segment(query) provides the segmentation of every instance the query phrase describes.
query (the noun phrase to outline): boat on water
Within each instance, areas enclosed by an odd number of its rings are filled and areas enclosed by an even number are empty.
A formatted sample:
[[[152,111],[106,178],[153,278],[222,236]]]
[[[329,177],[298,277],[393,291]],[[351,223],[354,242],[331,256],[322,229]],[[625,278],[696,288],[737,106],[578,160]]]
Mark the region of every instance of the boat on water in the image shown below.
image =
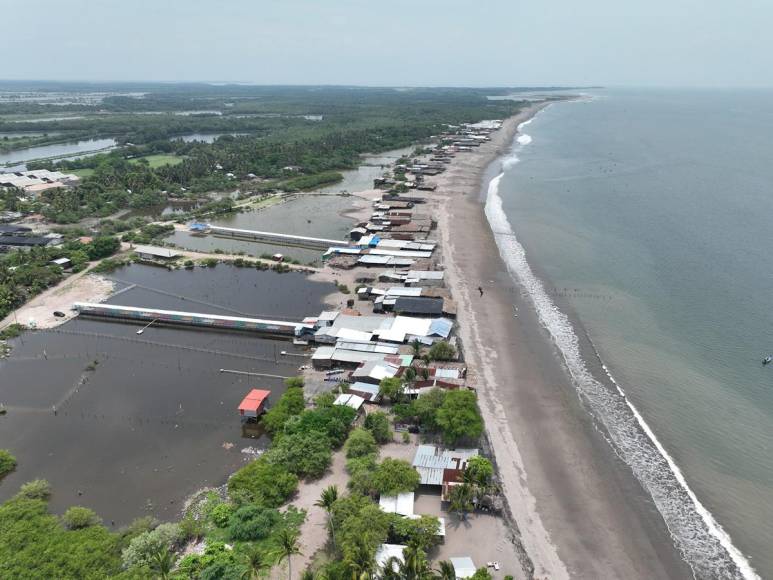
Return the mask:
[[[771,355],[767,356],[762,360],[762,364],[765,365],[766,365],[772,362],[773,360],[773,356],[769,356]]]

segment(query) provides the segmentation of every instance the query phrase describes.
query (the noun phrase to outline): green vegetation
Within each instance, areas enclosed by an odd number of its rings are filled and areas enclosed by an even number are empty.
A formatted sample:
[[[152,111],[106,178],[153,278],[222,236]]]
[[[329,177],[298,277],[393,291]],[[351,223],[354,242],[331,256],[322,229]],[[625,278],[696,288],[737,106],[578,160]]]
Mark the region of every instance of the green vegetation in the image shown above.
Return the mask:
[[[477,407],[474,391],[460,389],[451,391],[447,394],[443,403],[437,411],[435,420],[443,435],[444,440],[449,444],[455,445],[462,440],[474,440],[481,436],[483,429],[483,421]]]
[[[372,412],[365,417],[364,428],[370,431],[376,441],[381,444],[392,441],[392,433],[388,416],[382,412]]]
[[[183,162],[185,158],[177,155],[159,154],[152,154],[136,158],[129,159],[129,163],[136,164],[145,164],[152,169],[155,169],[164,166],[172,166]]]
[[[10,473],[15,469],[17,465],[17,461],[15,457],[8,450],[4,449],[0,449],[0,479]]]
[[[276,404],[275,404],[262,416],[261,423],[269,434],[273,434],[280,431],[291,416],[298,415],[304,410],[305,404],[303,390],[303,383],[301,378],[300,385],[293,379],[288,379],[284,382],[288,388]]]
[[[94,239],[87,245],[75,240],[68,241],[60,246],[48,247],[34,247],[24,252],[13,252],[0,256],[0,320],[33,297],[61,281],[64,275],[63,270],[49,262],[58,258],[69,258],[76,268],[81,268],[90,260],[95,260],[112,254],[119,249],[120,243],[115,237],[103,236]]]
[[[75,506],[68,508],[62,517],[62,522],[67,529],[72,530],[81,529],[101,524],[101,518],[92,510],[88,508],[80,506]]]
[[[373,455],[378,452],[378,446],[375,439],[370,431],[362,428],[359,428],[352,431],[349,435],[345,444],[346,457],[349,459],[366,456]]]
[[[420,481],[420,477],[417,471],[407,461],[390,458],[385,458],[377,467],[372,477],[373,486],[375,491],[380,495],[394,495],[400,493],[414,491],[419,485]]]
[[[281,465],[269,462],[265,457],[260,457],[239,470],[229,479],[228,486],[229,493],[238,501],[251,502],[269,507],[277,507],[286,501],[296,490],[298,483],[298,477],[291,473]]]
[[[454,360],[456,357],[456,351],[452,345],[445,341],[438,341],[432,345],[429,351],[429,356],[431,360],[442,361]]]

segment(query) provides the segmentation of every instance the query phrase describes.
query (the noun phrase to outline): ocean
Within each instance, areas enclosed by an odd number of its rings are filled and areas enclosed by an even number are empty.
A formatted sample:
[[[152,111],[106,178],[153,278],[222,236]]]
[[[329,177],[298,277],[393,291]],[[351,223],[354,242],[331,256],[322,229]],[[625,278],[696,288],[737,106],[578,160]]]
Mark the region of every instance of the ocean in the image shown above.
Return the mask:
[[[540,320],[554,340],[587,409],[604,430],[611,445],[651,495],[677,545],[698,578],[738,578],[773,577],[773,443],[773,365],[764,367],[760,361],[773,351],[773,270],[770,266],[773,229],[773,90],[597,90],[579,100],[552,104],[523,126],[510,154],[502,160],[502,171],[489,183],[485,211],[508,269],[534,303]]]

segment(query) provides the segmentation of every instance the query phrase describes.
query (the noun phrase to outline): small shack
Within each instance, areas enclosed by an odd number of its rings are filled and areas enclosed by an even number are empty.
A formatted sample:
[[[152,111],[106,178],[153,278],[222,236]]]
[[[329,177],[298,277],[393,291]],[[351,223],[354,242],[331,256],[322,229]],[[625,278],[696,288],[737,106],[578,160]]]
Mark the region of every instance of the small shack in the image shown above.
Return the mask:
[[[241,418],[246,421],[253,419],[257,419],[266,409],[266,404],[271,393],[267,390],[252,389],[244,398],[238,407]]]
[[[180,253],[171,249],[159,247],[142,245],[137,245],[134,250],[140,259],[152,261],[168,261],[176,259],[180,257]]]
[[[453,557],[449,559],[454,568],[456,578],[459,579],[469,578],[475,575],[476,569],[473,560],[469,557]]]

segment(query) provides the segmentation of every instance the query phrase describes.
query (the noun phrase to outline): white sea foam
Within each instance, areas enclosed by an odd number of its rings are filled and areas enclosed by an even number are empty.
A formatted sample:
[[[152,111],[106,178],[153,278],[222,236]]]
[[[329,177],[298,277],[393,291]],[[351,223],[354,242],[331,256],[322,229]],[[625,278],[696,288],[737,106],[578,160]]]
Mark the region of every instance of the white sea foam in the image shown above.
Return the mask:
[[[528,145],[532,142],[532,138],[530,135],[526,134],[520,134],[516,139],[518,143],[522,146]]]
[[[540,321],[557,345],[582,400],[591,413],[604,427],[612,448],[631,468],[636,477],[652,497],[670,532],[676,545],[692,568],[696,578],[727,579],[759,579],[748,560],[733,544],[730,538],[689,487],[683,474],[603,363],[603,368],[616,388],[616,392],[606,387],[593,376],[582,357],[579,339],[570,320],[553,302],[527,262],[525,251],[518,241],[503,208],[499,187],[504,171],[490,181],[488,189],[485,212],[501,255],[511,276],[525,289],[534,305]],[[518,163],[517,150],[503,160],[503,171]],[[517,140],[521,148],[532,141]]]

